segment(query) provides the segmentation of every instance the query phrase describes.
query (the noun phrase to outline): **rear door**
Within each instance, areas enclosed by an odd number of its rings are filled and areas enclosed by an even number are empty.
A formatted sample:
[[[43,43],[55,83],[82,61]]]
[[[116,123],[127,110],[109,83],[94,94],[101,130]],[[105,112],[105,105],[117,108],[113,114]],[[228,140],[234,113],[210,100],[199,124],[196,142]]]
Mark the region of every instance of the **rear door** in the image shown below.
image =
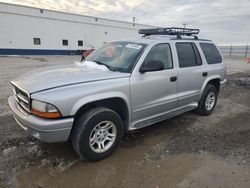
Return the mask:
[[[178,71],[178,99],[177,106],[180,107],[191,104],[191,103],[196,102],[199,100],[200,95],[200,91],[208,73],[206,72],[204,67],[206,67],[202,65],[202,62],[200,54],[196,45],[194,42],[177,42],[175,43],[176,49],[178,62],[179,66]]]

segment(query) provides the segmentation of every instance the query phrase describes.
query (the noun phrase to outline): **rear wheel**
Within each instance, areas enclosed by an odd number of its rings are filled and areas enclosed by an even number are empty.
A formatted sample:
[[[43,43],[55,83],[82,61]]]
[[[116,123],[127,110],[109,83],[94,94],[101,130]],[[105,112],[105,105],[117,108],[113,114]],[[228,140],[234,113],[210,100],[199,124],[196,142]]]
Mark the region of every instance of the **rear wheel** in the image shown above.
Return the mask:
[[[123,126],[122,121],[119,115],[115,112],[107,108],[99,107],[90,110],[83,114],[77,119],[72,131],[71,138],[73,147],[76,152],[81,158],[85,158],[91,161],[96,161],[101,160],[111,155],[121,142],[123,133]]]
[[[198,104],[198,108],[196,110],[197,113],[204,116],[209,115],[212,113],[216,105],[217,101],[218,92],[215,87],[216,86],[211,85],[207,85]]]

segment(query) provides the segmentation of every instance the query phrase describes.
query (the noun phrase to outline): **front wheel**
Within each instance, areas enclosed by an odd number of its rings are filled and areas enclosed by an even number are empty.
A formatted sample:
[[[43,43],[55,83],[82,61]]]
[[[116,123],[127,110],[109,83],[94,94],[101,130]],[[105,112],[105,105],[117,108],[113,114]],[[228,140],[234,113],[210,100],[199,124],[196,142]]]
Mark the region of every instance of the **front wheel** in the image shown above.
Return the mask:
[[[123,124],[121,119],[119,115],[115,112],[107,108],[99,107],[90,110],[83,114],[77,119],[72,131],[71,138],[73,147],[76,152],[81,158],[85,158],[90,161],[96,161],[101,160],[111,155],[121,142],[123,133]]]
[[[198,108],[196,110],[197,113],[204,116],[210,115],[213,111],[216,105],[217,101],[218,92],[214,85],[207,85],[203,92],[202,96],[198,104]]]

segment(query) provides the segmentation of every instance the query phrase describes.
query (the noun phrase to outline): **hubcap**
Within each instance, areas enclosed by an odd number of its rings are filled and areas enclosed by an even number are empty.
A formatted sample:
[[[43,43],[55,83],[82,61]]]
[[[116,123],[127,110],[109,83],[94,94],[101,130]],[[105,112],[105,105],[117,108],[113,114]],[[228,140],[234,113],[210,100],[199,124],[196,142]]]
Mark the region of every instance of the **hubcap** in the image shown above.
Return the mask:
[[[214,92],[210,92],[207,96],[205,104],[206,108],[208,111],[212,109],[214,107],[215,103],[215,97],[216,97]]]
[[[117,130],[115,124],[110,121],[103,121],[96,125],[92,131],[89,138],[89,144],[93,152],[100,153],[106,152],[114,143],[117,135]]]

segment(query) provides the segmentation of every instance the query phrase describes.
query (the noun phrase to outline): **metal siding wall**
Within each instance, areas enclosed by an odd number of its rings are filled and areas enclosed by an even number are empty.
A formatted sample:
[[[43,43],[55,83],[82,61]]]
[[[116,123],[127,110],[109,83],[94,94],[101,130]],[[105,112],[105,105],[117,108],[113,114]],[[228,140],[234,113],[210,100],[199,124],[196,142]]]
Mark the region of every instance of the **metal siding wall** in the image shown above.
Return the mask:
[[[146,28],[147,26],[137,24],[134,28],[131,23],[127,23],[123,22],[100,19],[96,22],[94,17],[88,17],[55,12],[45,10],[43,14],[41,14],[39,9],[30,8],[4,4],[0,3],[0,50],[0,54],[10,54],[12,49],[16,49],[12,51],[13,54],[30,53],[37,53],[41,54],[50,53],[57,53],[61,50],[64,50],[59,53],[64,53],[68,51],[67,53],[77,50],[88,49],[92,47],[97,48],[101,46],[105,42],[110,42],[108,41],[124,38],[139,37],[138,30],[140,28]],[[41,45],[33,45],[33,38],[41,38]],[[68,46],[62,46],[62,39],[68,39]],[[82,47],[78,47],[78,40],[83,40],[84,46]],[[23,49],[23,51],[19,51],[19,49]],[[3,13],[7,11],[10,13]],[[21,14],[28,14],[26,15],[19,15]],[[19,14],[14,14],[15,12]]]

